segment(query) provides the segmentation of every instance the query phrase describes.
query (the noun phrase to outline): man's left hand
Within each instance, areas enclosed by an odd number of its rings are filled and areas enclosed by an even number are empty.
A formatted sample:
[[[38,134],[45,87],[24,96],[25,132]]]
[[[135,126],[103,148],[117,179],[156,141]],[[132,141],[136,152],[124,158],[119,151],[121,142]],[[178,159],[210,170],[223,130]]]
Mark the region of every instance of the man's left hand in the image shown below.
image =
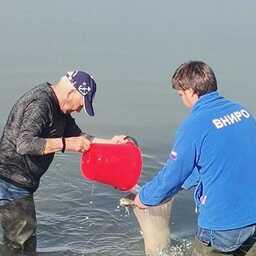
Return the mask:
[[[125,138],[128,136],[124,135],[117,135],[113,137],[112,136],[111,142],[114,144],[121,144],[129,142],[127,141],[129,140]]]

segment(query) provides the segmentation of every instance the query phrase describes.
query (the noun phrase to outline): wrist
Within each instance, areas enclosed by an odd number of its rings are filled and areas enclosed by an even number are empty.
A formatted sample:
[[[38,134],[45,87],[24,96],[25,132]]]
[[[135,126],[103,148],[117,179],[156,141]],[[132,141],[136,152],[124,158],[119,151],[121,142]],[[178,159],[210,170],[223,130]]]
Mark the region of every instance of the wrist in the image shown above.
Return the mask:
[[[63,137],[61,138],[62,142],[62,147],[61,152],[64,153],[66,149],[66,139]]]
[[[83,134],[84,137],[90,141],[90,143],[93,143],[95,139],[95,136],[90,135],[86,134]]]

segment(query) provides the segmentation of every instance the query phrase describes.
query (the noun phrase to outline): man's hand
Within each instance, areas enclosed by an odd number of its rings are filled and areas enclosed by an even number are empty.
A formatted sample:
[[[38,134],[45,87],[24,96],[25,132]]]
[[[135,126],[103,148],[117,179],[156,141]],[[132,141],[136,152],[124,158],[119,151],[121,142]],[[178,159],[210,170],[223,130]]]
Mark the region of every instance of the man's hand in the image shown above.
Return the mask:
[[[89,139],[84,136],[78,136],[76,137],[71,137],[65,138],[66,144],[66,151],[80,152],[82,153],[89,149],[91,143]]]
[[[90,136],[91,140],[92,143],[96,143],[96,144],[100,143],[107,144],[123,144],[128,142],[131,141],[130,137],[126,135],[117,135],[115,136],[114,136],[110,139],[106,139],[94,137]],[[134,142],[133,139],[132,141]]]
[[[128,136],[124,135],[117,135],[111,138],[111,142],[114,144],[121,144],[129,142],[127,141],[129,140],[125,138]]]
[[[137,194],[134,200],[134,205],[138,207],[138,208],[145,209],[150,207],[148,206],[143,204],[140,199],[139,196],[139,194]]]

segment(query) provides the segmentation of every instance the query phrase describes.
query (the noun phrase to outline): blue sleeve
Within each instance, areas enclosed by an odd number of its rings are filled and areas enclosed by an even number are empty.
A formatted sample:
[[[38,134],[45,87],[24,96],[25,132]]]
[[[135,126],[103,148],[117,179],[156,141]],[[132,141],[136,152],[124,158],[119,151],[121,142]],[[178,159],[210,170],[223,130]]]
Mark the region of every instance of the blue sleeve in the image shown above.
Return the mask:
[[[185,129],[180,129],[177,133],[175,143],[173,148],[170,153],[169,157],[162,169],[154,176],[152,180],[145,184],[141,189],[139,195],[140,199],[143,204],[151,206],[158,205],[166,199],[171,197],[179,191],[187,178],[191,175],[196,165],[196,153],[195,138],[189,130]]]
[[[197,168],[195,168],[192,173],[184,182],[182,186],[183,189],[188,190],[192,188],[193,187],[197,186],[200,180],[200,178],[199,173]]]

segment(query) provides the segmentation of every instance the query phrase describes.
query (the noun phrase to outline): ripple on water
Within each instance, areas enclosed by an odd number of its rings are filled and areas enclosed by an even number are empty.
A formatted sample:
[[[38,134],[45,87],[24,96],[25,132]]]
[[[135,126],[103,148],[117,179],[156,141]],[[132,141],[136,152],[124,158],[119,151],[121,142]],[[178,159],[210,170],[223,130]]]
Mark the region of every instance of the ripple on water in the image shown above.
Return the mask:
[[[182,240],[172,240],[171,243],[170,247],[168,248],[166,252],[163,252],[158,255],[160,256],[187,256],[191,254],[192,248],[192,243],[190,240],[184,239],[180,239]]]
[[[144,244],[137,221],[132,211],[128,212],[123,208],[118,207],[120,198],[125,194],[109,187],[87,181],[80,176],[78,159],[73,156],[61,156],[53,164],[50,171],[44,175],[39,191],[35,194],[38,222],[38,255],[41,256],[67,256],[144,256]],[[177,256],[186,255],[186,245],[177,242],[170,248],[172,255]],[[146,169],[152,171],[158,164],[156,159],[146,156]],[[180,216],[180,211],[175,215]],[[180,230],[177,225],[176,231]],[[183,207],[181,212],[185,212]]]

